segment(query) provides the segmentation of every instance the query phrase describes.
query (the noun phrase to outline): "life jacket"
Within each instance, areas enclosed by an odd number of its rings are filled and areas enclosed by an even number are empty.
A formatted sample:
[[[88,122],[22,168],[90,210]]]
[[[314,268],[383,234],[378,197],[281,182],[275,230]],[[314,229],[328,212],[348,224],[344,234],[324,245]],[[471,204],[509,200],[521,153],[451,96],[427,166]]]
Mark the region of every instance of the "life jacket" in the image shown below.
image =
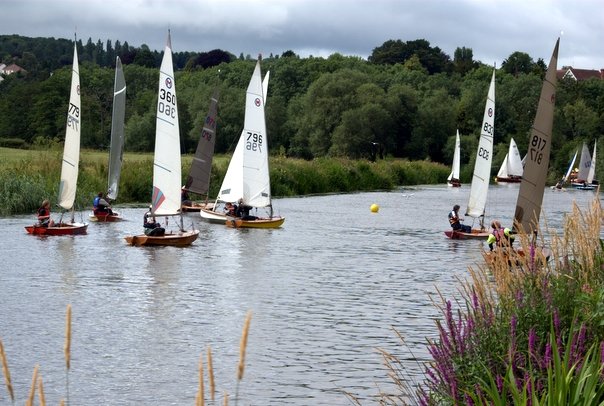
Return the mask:
[[[453,225],[459,222],[459,219],[455,211],[451,211],[449,214],[449,221],[451,225]]]
[[[97,196],[96,196],[93,201],[93,208],[98,208],[101,197]]]

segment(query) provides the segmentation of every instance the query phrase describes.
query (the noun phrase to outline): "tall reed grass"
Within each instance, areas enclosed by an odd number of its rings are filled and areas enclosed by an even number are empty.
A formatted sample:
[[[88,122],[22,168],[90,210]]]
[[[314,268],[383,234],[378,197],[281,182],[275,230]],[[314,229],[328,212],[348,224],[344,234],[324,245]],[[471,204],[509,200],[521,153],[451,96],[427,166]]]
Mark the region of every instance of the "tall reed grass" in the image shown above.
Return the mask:
[[[198,365],[198,384],[194,402],[195,406],[201,406],[205,405],[206,396],[210,398],[213,405],[215,401],[215,386],[214,371],[211,347],[208,346],[206,352],[208,384],[209,384],[209,393],[206,393],[204,383],[204,371],[203,354],[200,355]],[[239,346],[239,351],[240,355],[236,371],[236,379],[235,397],[236,403],[239,399],[239,385],[243,378],[245,367],[245,357],[247,348],[251,322],[252,312],[248,311],[245,318]],[[37,389],[39,404],[43,406],[46,404],[43,381],[40,372],[40,366],[36,364],[33,371],[31,383],[27,398],[25,401],[25,406],[33,406]],[[70,372],[71,366],[72,308],[69,303],[66,309],[66,318],[64,352],[66,373]],[[13,404],[15,403],[15,397],[8,362],[2,341],[0,338],[0,361],[7,391]],[[60,406],[69,405],[69,383],[68,376],[66,376],[66,399],[61,399]],[[223,393],[222,405],[227,406],[229,402],[229,395],[226,389]]]
[[[424,184],[445,183],[449,170],[445,165],[424,161],[411,162],[404,160],[387,159],[374,162],[336,158],[322,158],[309,161],[276,156],[270,158],[271,186],[273,196],[279,197],[375,190],[390,190],[398,186]],[[0,215],[34,213],[44,199],[50,199],[52,207],[56,207],[60,178],[62,150],[58,144],[41,151],[29,151],[25,154],[18,150],[2,149],[0,154],[6,157],[13,151],[19,151],[19,159],[0,159]],[[121,175],[117,204],[148,204],[151,198],[153,165],[151,154],[125,154]],[[99,193],[107,190],[108,164],[108,154],[92,151],[83,151],[81,157],[75,206],[76,210],[84,210],[91,207],[93,198]],[[229,157],[219,156],[214,159],[210,183],[210,199],[217,195],[228,165]],[[192,157],[186,154],[182,160],[182,175],[184,184],[190,168]]]

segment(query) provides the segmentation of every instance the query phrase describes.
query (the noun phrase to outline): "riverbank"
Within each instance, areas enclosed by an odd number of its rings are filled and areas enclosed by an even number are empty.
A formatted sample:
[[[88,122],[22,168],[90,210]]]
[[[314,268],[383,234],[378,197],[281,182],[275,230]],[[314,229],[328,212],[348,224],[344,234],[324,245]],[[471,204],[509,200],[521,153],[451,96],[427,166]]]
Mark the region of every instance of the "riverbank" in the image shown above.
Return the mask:
[[[399,186],[423,184],[437,184],[446,182],[450,169],[442,164],[425,161],[413,161],[394,159],[386,159],[373,162],[340,158],[322,158],[308,161],[280,156],[270,157],[271,185],[273,197],[279,197],[378,190],[391,190]],[[53,206],[58,193],[62,150],[56,146],[45,150],[25,150],[0,148],[0,215],[32,213],[38,208],[42,200],[48,198]],[[153,154],[125,153],[124,157],[117,204],[148,203],[152,184]],[[99,191],[105,191],[108,173],[108,152],[83,150],[81,154],[76,202],[76,209],[82,210],[90,206],[93,198]],[[214,158],[209,194],[210,198],[216,196],[231,157],[222,155]],[[184,155],[182,159],[183,185],[191,165],[192,155]]]

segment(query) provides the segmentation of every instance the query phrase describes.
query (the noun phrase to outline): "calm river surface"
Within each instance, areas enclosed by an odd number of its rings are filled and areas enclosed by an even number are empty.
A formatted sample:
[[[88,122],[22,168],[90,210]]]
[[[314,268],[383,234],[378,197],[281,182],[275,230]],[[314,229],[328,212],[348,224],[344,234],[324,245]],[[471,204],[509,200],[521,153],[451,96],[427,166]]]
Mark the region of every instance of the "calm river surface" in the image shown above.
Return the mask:
[[[33,215],[0,219],[1,286],[0,293],[0,337],[4,344],[18,405],[25,403],[34,366],[39,364],[48,405],[68,396],[71,405],[193,405],[197,389],[199,356],[212,346],[218,405],[225,390],[234,402],[241,332],[247,310],[253,311],[248,341],[245,375],[238,387],[240,405],[350,405],[343,391],[359,396],[365,404],[372,404],[377,385],[388,390],[388,380],[377,348],[384,348],[406,359],[409,373],[418,376],[419,365],[399,344],[392,327],[403,333],[415,357],[426,360],[425,337],[435,337],[434,319],[440,315],[429,298],[439,289],[448,298],[457,297],[458,278],[465,279],[468,267],[480,261],[481,241],[449,241],[442,232],[448,228],[447,213],[456,202],[465,210],[470,186],[457,189],[437,186],[400,189],[396,191],[281,199],[275,201],[276,211],[287,218],[281,230],[238,230],[202,222],[197,214],[187,214],[187,224],[195,223],[201,235],[191,248],[142,248],[126,246],[123,236],[140,232],[144,208],[123,208],[124,223],[90,224],[87,235],[71,237],[39,237],[28,235],[23,227],[33,222]],[[551,227],[559,229],[564,213],[570,211],[574,199],[583,208],[597,195],[589,191],[554,192],[546,190],[543,213]],[[491,186],[488,211],[508,225],[513,215],[518,186]],[[66,305],[72,304],[71,370],[66,374],[63,353]],[[0,404],[9,404],[3,381],[0,387]],[[378,213],[369,212],[372,202],[381,206]]]

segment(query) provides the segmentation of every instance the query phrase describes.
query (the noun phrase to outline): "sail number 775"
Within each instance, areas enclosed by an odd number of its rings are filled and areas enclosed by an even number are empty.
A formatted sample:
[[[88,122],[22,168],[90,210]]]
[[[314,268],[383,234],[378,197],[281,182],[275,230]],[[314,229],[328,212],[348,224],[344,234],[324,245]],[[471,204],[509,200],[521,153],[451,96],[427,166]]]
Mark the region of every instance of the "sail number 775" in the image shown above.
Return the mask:
[[[262,134],[253,133],[248,131],[247,134],[246,145],[246,149],[248,150],[261,152],[262,142],[263,144],[263,139]]]
[[[533,161],[538,163],[536,164],[541,164],[543,157],[543,151],[547,144],[547,140],[542,138],[537,135],[533,135],[530,145],[529,154],[529,158]]]

